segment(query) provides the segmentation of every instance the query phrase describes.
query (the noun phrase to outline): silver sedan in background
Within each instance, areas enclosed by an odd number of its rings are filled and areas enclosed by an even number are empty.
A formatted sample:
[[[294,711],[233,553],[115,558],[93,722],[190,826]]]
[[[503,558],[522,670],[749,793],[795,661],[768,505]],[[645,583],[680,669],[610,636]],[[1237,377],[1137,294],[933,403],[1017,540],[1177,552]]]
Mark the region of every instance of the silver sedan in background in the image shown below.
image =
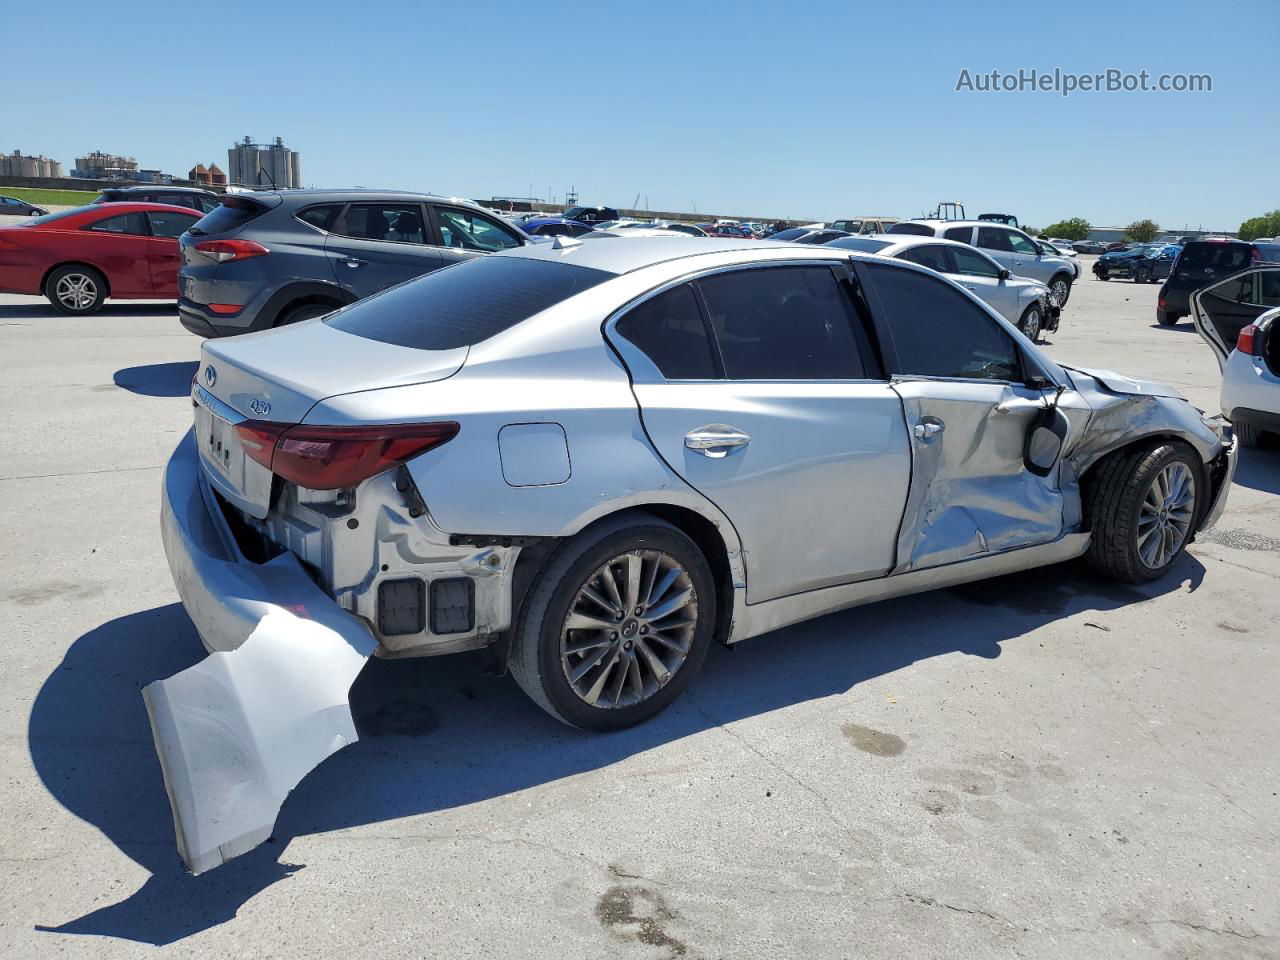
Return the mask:
[[[1057,330],[1061,309],[1052,300],[1048,286],[1031,278],[1016,276],[985,254],[966,244],[940,238],[903,235],[880,235],[867,237],[843,237],[831,241],[825,245],[904,260],[938,271],[971,292],[1020,330],[1032,343],[1039,342],[1042,332]]]
[[[962,286],[903,260],[798,244],[674,237],[597,242],[563,238],[446,267],[309,322],[204,344],[193,392],[195,424],[166,467],[161,533],[178,592],[211,656],[144,691],[185,862],[198,873],[266,840],[285,796],[313,766],[357,737],[347,692],[369,656],[429,656],[490,646],[528,695],[549,714],[583,730],[616,730],[650,719],[684,692],[714,642],[732,644],[830,611],[1086,556],[1103,575],[1140,583],[1168,573],[1193,537],[1221,514],[1235,459],[1228,433],[1168,387],[1108,372],[1061,367]]]

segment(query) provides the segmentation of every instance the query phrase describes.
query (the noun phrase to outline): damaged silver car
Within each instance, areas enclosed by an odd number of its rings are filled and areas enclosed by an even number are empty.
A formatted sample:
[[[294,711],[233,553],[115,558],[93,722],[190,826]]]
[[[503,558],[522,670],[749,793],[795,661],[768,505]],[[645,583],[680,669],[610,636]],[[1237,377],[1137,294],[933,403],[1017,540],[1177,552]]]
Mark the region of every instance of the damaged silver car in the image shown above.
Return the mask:
[[[591,244],[566,238],[452,266],[304,324],[205,344],[192,393],[195,423],[167,466],[162,533],[175,584],[211,657],[145,691],[185,863],[199,873],[267,838],[286,794],[307,771],[356,737],[346,695],[366,658],[428,656],[493,646],[521,687],[548,713],[583,730],[615,730],[646,720],[670,704],[687,686],[714,641],[729,644],[835,610],[1088,555],[1098,570],[1127,582],[1158,578],[1222,511],[1236,456],[1229,429],[1160,384],[1058,365],[971,293],[919,265],[831,248],[677,237]]]

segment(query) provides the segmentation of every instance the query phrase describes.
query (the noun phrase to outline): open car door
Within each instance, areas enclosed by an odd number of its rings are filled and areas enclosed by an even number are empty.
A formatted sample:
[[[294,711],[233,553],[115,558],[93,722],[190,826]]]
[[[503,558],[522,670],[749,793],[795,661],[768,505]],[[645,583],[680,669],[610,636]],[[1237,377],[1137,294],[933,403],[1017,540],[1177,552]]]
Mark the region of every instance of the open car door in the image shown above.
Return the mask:
[[[1280,266],[1258,266],[1244,270],[1195,292],[1190,301],[1192,319],[1197,331],[1213,351],[1221,368],[1234,347],[1241,330],[1267,311],[1280,305]]]

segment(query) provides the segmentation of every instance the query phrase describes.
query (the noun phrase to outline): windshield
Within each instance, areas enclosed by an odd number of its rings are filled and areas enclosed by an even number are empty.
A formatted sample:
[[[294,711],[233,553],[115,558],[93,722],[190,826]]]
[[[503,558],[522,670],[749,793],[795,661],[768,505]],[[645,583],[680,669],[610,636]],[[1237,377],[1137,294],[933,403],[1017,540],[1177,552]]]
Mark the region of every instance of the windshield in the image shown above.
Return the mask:
[[[425,350],[447,350],[477,344],[562,301],[615,276],[609,272],[573,265],[520,257],[492,256],[473,259],[426,275],[391,288],[336,313],[322,321],[339,330],[385,343]]]

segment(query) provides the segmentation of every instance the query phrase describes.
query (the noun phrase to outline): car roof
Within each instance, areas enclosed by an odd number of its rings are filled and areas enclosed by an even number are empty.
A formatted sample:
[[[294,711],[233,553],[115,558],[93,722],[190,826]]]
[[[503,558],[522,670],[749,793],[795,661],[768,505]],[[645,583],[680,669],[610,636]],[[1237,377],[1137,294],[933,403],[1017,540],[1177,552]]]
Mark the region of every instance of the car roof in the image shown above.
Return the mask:
[[[564,262],[620,275],[666,262],[697,256],[741,252],[783,254],[775,257],[766,256],[759,259],[786,259],[788,253],[798,259],[844,257],[854,251],[824,251],[823,246],[803,245],[765,240],[697,237],[662,230],[663,236],[630,237],[622,235],[601,238],[588,234],[577,240],[566,242],[566,238],[559,238],[553,243],[535,244],[490,255]]]
[[[85,212],[91,212],[109,209],[119,212],[166,211],[180,212],[189,215],[201,216],[201,212],[186,206],[162,203],[142,201],[109,201],[87,205]]]
[[[1012,225],[994,221],[964,220],[948,220],[927,218],[904,221],[898,223],[920,223],[938,228],[966,227],[1003,228],[1021,231],[1021,228]]]
[[[412,191],[359,188],[336,189],[331,188],[264,190],[225,195],[253,200],[257,198],[276,197],[288,204],[298,204],[323,201],[386,200],[411,199],[420,201],[427,200],[468,207],[489,212],[486,208],[467,198],[451,197]],[[493,211],[500,216],[505,216],[501,212]]]
[[[124,187],[107,187],[102,189],[100,193],[153,193],[157,192],[170,193],[180,193],[221,196],[212,191],[196,187],[174,186],[155,184]]]

